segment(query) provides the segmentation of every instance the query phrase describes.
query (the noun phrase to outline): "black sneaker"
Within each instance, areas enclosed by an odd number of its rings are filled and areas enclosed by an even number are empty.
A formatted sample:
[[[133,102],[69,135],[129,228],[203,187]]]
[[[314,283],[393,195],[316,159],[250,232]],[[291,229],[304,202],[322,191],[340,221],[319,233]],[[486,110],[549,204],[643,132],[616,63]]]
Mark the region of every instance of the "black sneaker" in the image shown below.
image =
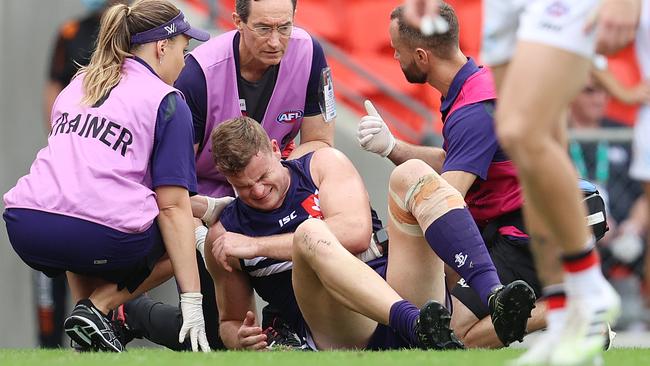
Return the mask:
[[[499,339],[506,346],[515,341],[522,341],[526,333],[527,320],[531,317],[531,312],[535,305],[536,298],[533,289],[525,282],[521,280],[516,280],[505,286],[501,286],[493,291],[488,300],[493,326]]]
[[[122,344],[117,338],[111,324],[110,320],[94,307],[94,305],[87,299],[79,301],[68,318],[64,321],[64,328],[66,333],[81,349],[88,350],[118,352],[122,352],[124,349]]]
[[[266,328],[262,333],[267,335],[267,349],[272,350],[297,350],[301,351],[310,349],[305,339],[300,337],[297,333],[293,332],[289,325],[284,322],[279,317],[275,317],[272,322],[272,325]]]
[[[415,326],[415,333],[417,337],[417,346],[422,349],[446,350],[463,349],[465,348],[464,344],[459,340],[450,327],[451,316],[448,310],[438,302],[434,301],[429,301],[420,309],[420,313]]]

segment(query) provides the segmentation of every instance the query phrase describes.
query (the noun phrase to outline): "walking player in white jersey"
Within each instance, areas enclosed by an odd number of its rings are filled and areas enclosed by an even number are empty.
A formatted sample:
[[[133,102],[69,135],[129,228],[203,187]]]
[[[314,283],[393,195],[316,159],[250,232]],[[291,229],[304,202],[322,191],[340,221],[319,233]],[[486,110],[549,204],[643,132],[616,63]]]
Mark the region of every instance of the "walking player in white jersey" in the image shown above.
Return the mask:
[[[547,364],[560,365],[576,365],[594,360],[602,348],[606,323],[616,319],[621,301],[602,275],[593,237],[589,233],[584,221],[585,209],[580,203],[580,194],[574,183],[577,177],[564,148],[563,114],[568,104],[585,83],[595,51],[606,53],[622,47],[634,37],[640,9],[639,0],[576,0],[572,1],[546,0],[525,1],[517,0],[484,0],[485,21],[483,61],[494,66],[500,98],[496,114],[496,129],[501,145],[517,167],[527,204],[524,213],[533,241],[542,247],[558,246],[563,256],[565,288],[546,288],[544,292],[550,295],[566,291],[567,301],[554,302],[554,311],[549,311],[547,318],[549,332],[515,363],[519,365]],[[542,270],[555,260],[553,255],[545,254],[542,262],[538,261],[538,270]],[[429,2],[421,0],[406,2],[410,4]],[[545,285],[550,282],[540,276]],[[547,248],[540,253],[550,253]]]

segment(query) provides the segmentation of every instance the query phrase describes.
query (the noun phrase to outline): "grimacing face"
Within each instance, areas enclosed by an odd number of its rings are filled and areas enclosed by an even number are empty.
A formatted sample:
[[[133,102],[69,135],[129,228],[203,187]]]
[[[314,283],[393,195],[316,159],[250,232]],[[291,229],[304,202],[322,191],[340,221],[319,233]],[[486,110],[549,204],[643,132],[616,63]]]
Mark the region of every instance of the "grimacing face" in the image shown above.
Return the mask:
[[[292,0],[266,0],[264,1],[251,1],[250,15],[246,23],[242,22],[240,27],[242,36],[242,40],[245,46],[252,55],[261,63],[267,66],[270,66],[279,64],[286,51],[289,40],[289,36],[281,34],[277,29],[281,27],[285,27],[293,25],[294,15]],[[274,28],[269,35],[263,36],[255,31],[261,28]]]
[[[271,211],[281,206],[284,201],[289,185],[289,176],[286,169],[280,162],[280,150],[275,142],[272,152],[259,152],[253,156],[244,170],[236,174],[225,176],[237,193],[239,198],[247,205],[255,209],[262,211]]]
[[[415,53],[413,49],[400,40],[398,25],[398,20],[394,18],[391,22],[389,31],[391,40],[391,45],[394,49],[394,58],[398,61],[407,81],[410,83],[422,84],[427,82],[427,74],[419,70],[414,57]]]

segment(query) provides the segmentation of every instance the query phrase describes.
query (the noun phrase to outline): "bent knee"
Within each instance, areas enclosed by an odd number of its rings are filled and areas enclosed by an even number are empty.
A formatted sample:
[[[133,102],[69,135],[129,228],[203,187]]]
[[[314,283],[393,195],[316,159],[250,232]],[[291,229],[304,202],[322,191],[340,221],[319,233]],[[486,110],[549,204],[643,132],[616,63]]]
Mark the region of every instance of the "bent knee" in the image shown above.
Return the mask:
[[[421,160],[417,159],[409,159],[395,168],[391,173],[389,183],[390,188],[396,193],[405,192],[421,177],[425,175],[432,174],[438,175],[428,164]]]
[[[309,249],[314,247],[313,243],[322,239],[325,234],[330,232],[326,224],[320,219],[309,218],[300,224],[295,230],[293,238],[293,253],[300,255],[305,254]]]

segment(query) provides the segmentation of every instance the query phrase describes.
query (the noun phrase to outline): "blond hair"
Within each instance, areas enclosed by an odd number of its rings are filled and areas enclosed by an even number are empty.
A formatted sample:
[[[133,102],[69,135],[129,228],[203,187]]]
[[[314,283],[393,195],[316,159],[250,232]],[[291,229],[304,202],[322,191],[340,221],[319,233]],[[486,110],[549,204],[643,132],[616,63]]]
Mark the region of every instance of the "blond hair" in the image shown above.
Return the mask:
[[[139,45],[132,46],[130,41],[132,35],[155,28],[167,22],[179,14],[180,10],[166,0],[138,0],[132,6],[117,4],[107,9],[101,19],[99,34],[95,50],[88,65],[80,68],[76,75],[84,74],[83,86],[84,96],[82,103],[89,105],[95,105],[108,95],[110,91],[118,84],[121,78],[121,70],[125,58],[133,56],[131,52]]]
[[[211,142],[213,158],[217,168],[223,175],[233,175],[242,172],[250,161],[253,156],[260,152],[272,152],[272,147],[271,142],[266,132],[257,121],[249,117],[243,116],[227,120],[219,125],[211,132]]]

